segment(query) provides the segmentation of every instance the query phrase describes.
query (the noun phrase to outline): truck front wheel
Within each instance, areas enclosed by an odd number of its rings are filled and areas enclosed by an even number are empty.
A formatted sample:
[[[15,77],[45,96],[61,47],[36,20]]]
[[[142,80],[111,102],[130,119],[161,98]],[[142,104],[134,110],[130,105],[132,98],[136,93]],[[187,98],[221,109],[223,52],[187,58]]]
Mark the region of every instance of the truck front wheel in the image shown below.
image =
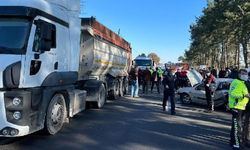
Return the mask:
[[[48,107],[46,115],[45,126],[45,130],[48,134],[53,135],[57,133],[62,127],[64,123],[66,116],[66,106],[64,96],[61,94],[56,94],[51,100]]]

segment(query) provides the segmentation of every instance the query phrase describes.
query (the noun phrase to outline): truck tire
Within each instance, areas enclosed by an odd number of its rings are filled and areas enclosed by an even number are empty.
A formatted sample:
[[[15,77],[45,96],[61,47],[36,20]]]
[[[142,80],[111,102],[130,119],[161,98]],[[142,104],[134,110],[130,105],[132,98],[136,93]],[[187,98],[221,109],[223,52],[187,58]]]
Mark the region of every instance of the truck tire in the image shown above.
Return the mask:
[[[122,97],[124,96],[124,82],[120,81],[119,84],[119,96]]]
[[[129,85],[128,80],[125,80],[123,83],[123,92],[125,96],[128,92],[128,87]]]
[[[97,107],[98,109],[102,108],[106,101],[106,90],[104,85],[102,84],[99,88],[98,94]]]
[[[109,95],[109,99],[113,100],[117,100],[120,94],[120,89],[119,82],[117,79],[114,84],[114,89],[111,90]]]
[[[114,100],[117,100],[120,94],[120,85],[118,79],[115,84],[114,95]]]
[[[48,106],[46,114],[45,126],[45,130],[47,134],[52,135],[53,135],[60,131],[63,126],[64,122],[66,118],[66,113],[67,115],[66,108],[65,99],[63,95],[61,94],[55,94],[51,100]]]

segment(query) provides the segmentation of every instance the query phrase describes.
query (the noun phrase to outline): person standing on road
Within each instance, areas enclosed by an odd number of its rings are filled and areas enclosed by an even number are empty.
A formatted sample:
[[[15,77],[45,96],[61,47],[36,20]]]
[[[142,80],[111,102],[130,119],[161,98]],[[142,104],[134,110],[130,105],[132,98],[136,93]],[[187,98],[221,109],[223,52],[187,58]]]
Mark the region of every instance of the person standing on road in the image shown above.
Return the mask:
[[[244,120],[242,136],[242,142],[244,146],[249,147],[250,147],[250,131],[249,126],[250,120],[249,122],[250,116],[250,103],[248,100],[244,114]],[[248,93],[250,93],[250,72],[248,72],[248,79],[245,83],[248,90]]]
[[[176,114],[175,109],[175,99],[174,101],[175,93],[175,82],[174,69],[166,69],[166,71],[164,73],[163,79],[162,83],[164,87],[163,100],[162,107],[163,105],[163,111],[167,110],[166,109],[166,105],[168,100],[168,98],[170,98],[171,108],[171,115],[175,115]]]
[[[214,101],[212,97],[213,93],[213,83],[215,83],[215,77],[210,73],[212,72],[207,71],[206,73],[206,77],[204,81],[205,86],[205,90],[207,103],[207,111],[205,112],[212,113],[210,112],[214,111]]]
[[[163,79],[163,75],[164,71],[159,67],[158,68],[157,74],[159,75],[160,79],[159,83],[161,86],[161,82]]]
[[[143,70],[140,68],[138,68],[138,90],[140,90],[140,87],[143,86]]]
[[[219,78],[225,78],[226,76],[226,71],[224,67],[223,66],[219,72]]]
[[[229,73],[229,78],[236,79],[238,76],[238,68],[235,66],[231,71],[230,75]]]
[[[180,87],[187,87],[188,86],[188,82],[187,71],[183,68],[182,67],[180,74]]]
[[[157,90],[160,95],[160,90],[159,86],[161,81],[161,79],[160,75],[158,71],[158,67],[156,67],[156,69],[153,73],[151,79],[152,83],[151,88],[151,94],[153,91],[154,86],[156,83]]]
[[[211,73],[216,79],[218,77],[217,72],[217,68],[213,67],[212,66]]]
[[[143,72],[143,93],[148,94],[148,88],[150,84],[151,73],[147,67]]]
[[[241,130],[242,122],[242,114],[245,109],[247,104],[249,100],[249,96],[247,86],[246,88],[245,81],[249,80],[248,79],[248,75],[246,70],[244,69],[240,69],[238,76],[238,78],[233,80],[230,86],[229,91],[229,107],[231,111],[232,115],[232,123],[230,135],[230,145],[231,145],[233,149],[241,149],[241,144],[240,137],[242,134]]]
[[[149,70],[151,74],[152,75],[154,71],[155,70],[151,67],[150,66]]]
[[[138,97],[139,88],[138,77],[138,68],[139,67],[135,66],[130,70],[129,76],[131,81],[131,97]]]
[[[176,73],[175,74],[175,88],[177,91],[180,87],[181,78],[180,75],[181,71],[180,68],[178,68]]]

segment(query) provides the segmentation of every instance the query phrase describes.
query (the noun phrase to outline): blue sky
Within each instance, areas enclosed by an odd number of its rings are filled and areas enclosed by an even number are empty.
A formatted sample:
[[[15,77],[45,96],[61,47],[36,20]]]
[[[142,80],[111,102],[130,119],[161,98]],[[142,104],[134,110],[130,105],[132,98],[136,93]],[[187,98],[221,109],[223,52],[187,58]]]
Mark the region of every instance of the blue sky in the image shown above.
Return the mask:
[[[129,42],[130,42],[133,50],[133,58],[144,52],[147,56],[151,52],[156,53],[161,59],[161,64],[170,61],[177,62],[178,57],[184,55],[184,50],[189,48],[190,42],[190,38],[189,27],[202,13],[203,8],[206,6],[206,0],[82,0],[83,2],[82,16],[87,17],[94,16],[100,22],[117,33],[120,28],[120,35]]]

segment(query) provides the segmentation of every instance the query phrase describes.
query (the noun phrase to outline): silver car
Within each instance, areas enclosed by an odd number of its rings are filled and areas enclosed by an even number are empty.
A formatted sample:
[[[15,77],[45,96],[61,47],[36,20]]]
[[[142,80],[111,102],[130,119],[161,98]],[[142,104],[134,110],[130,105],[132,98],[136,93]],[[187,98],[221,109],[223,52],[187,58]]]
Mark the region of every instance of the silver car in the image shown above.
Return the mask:
[[[201,82],[199,82],[195,84],[191,86],[193,87],[184,87],[177,90],[177,94],[180,95],[180,100],[184,103],[188,104],[192,102],[193,103],[195,103],[203,105],[207,105],[206,97],[205,92],[205,87],[204,83],[199,80]],[[214,101],[214,106],[216,107],[225,106],[227,105],[228,91],[231,83],[233,79],[225,78],[216,78],[216,82],[213,86],[213,89],[214,93],[212,97]]]

